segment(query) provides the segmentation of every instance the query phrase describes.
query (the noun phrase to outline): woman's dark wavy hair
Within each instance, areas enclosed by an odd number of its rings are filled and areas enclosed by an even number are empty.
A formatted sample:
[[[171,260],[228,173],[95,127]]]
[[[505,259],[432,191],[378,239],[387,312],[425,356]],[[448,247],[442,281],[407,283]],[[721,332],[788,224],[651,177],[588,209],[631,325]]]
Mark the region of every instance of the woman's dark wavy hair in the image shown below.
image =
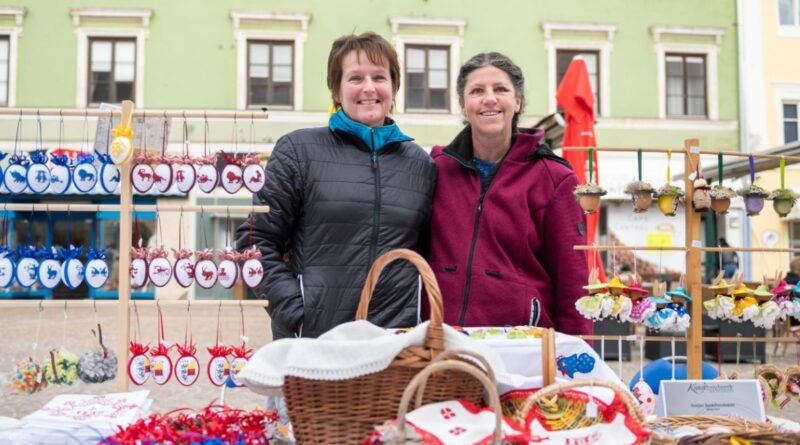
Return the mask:
[[[519,120],[519,117],[524,110],[525,102],[525,80],[521,69],[505,55],[497,52],[487,52],[475,55],[462,65],[459,71],[456,86],[459,102],[463,107],[464,101],[464,92],[467,78],[469,74],[478,69],[491,66],[500,69],[508,75],[514,88],[516,97],[520,98],[520,108],[519,112],[515,113],[512,119],[512,131],[516,133]]]

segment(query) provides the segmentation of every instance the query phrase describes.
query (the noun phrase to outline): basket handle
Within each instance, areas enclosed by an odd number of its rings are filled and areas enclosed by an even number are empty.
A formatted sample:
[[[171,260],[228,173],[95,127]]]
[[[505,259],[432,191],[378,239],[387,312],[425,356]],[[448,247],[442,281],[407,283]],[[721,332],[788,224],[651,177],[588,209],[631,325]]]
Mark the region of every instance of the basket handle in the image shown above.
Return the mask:
[[[381,273],[385,267],[393,261],[403,259],[408,261],[416,267],[422,279],[429,300],[430,312],[430,322],[426,342],[426,346],[436,351],[444,351],[443,330],[442,332],[443,314],[441,292],[432,269],[422,256],[409,249],[394,249],[379,256],[372,265],[367,275],[360,297],[358,308],[354,320],[367,320],[369,303]]]
[[[561,393],[566,390],[580,387],[593,386],[609,388],[614,391],[616,395],[620,397],[631,415],[635,416],[640,423],[644,423],[645,419],[643,414],[637,403],[633,398],[628,391],[624,389],[619,385],[610,382],[591,379],[592,380],[577,380],[568,382],[552,384],[538,391],[524,401],[518,412],[530,412],[536,403],[544,398]]]
[[[489,404],[495,415],[495,427],[492,442],[493,445],[500,445],[502,438],[502,411],[499,398],[495,384],[476,366],[459,360],[444,360],[429,364],[414,377],[405,389],[398,408],[397,421],[398,443],[405,443],[406,433],[406,415],[409,403],[412,397],[417,390],[423,390],[422,386],[433,373],[448,370],[456,370],[468,373],[482,383],[488,394]]]
[[[464,357],[468,357],[478,362],[481,366],[480,368],[474,363],[464,360],[463,361],[472,365],[484,372],[490,381],[495,387],[497,386],[496,379],[493,369],[482,355],[466,350],[452,349],[454,350],[446,350],[432,359],[431,364],[449,359],[453,359],[460,360]],[[421,406],[423,397],[427,382],[427,379],[420,384],[415,404],[415,408]]]

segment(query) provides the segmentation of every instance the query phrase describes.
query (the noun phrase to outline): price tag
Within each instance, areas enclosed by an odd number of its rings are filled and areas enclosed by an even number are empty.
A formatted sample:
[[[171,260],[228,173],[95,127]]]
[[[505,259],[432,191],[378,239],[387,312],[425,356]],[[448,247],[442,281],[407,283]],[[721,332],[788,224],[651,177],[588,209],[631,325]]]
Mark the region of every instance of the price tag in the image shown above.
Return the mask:
[[[700,152],[700,147],[696,146],[692,146],[691,148],[690,146],[690,153],[695,154],[699,154]]]
[[[694,240],[691,242],[691,246],[697,248],[702,248],[703,246],[702,241],[698,240]]]

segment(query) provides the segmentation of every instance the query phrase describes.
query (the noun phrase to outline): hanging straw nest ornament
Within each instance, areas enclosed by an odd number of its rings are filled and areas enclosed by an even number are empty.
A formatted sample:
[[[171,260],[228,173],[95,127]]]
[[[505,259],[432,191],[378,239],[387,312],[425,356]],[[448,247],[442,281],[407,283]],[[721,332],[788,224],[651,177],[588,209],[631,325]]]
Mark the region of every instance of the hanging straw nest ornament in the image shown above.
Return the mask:
[[[754,216],[759,214],[763,209],[765,200],[769,194],[762,187],[752,184],[749,186],[741,189],[737,191],[737,194],[743,198],[748,216]]]
[[[773,202],[774,211],[781,217],[786,217],[791,211],[798,197],[796,193],[790,189],[786,188],[779,188],[771,192],[767,198]]]
[[[62,385],[73,385],[78,379],[78,374],[77,369],[78,357],[74,354],[68,351],[63,346],[49,351],[49,360],[44,370],[46,379],[48,383]]]
[[[679,204],[685,195],[684,191],[679,187],[668,184],[666,184],[657,191],[658,205],[660,211],[666,216],[675,216]]]
[[[600,205],[600,198],[608,193],[600,186],[593,183],[586,183],[588,184],[579,185],[574,189],[574,194],[585,214],[592,214],[596,212]]]
[[[96,343],[92,349],[81,356],[77,366],[78,377],[85,383],[101,383],[116,378],[117,373],[118,359],[114,352],[104,345],[101,327],[98,323],[96,332],[92,330],[96,340]]]
[[[777,410],[777,400],[781,393],[781,389],[783,385],[784,376],[782,371],[776,366],[772,364],[766,364],[757,368],[756,375],[758,378],[762,378],[766,381],[769,391],[769,399],[776,408]]]
[[[625,189],[625,193],[630,194],[631,196],[635,213],[640,213],[648,211],[652,204],[655,191],[654,187],[649,183],[642,181],[635,181],[628,184]]]
[[[788,368],[787,368],[783,376],[782,385],[780,389],[780,392],[789,398],[800,402],[800,366],[793,366]]]
[[[703,177],[699,177],[693,181],[693,189],[692,204],[695,211],[700,212],[707,212],[711,207],[710,188],[707,181]]]

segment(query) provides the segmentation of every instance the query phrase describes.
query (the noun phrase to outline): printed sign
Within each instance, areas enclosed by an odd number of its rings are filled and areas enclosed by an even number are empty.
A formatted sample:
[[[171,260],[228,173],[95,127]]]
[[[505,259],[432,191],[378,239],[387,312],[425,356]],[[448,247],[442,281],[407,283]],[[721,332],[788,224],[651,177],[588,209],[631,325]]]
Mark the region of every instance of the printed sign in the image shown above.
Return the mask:
[[[757,380],[662,380],[660,386],[659,417],[675,415],[712,415],[725,416],[732,415],[750,420],[765,421],[764,405],[761,401],[759,385]]]

